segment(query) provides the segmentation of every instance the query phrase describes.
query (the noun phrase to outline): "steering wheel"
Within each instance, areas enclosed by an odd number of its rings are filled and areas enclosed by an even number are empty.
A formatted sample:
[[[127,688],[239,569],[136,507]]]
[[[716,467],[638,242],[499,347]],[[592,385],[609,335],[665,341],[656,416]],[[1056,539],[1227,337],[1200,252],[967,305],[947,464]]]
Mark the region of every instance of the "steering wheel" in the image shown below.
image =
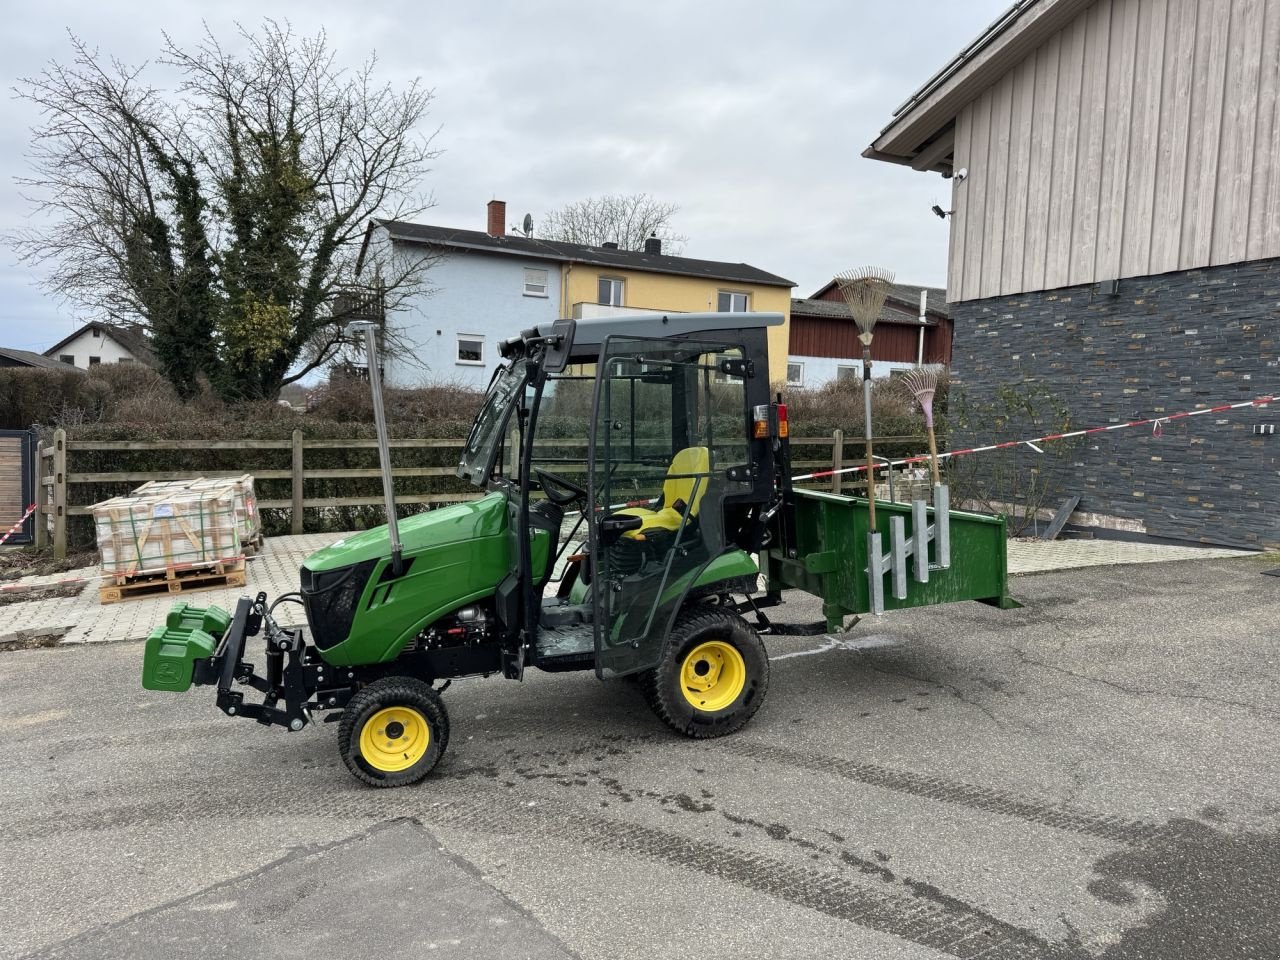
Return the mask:
[[[574,482],[540,468],[535,467],[534,472],[538,479],[543,491],[551,502],[560,507],[568,506],[578,500],[586,501],[589,497],[588,490]]]

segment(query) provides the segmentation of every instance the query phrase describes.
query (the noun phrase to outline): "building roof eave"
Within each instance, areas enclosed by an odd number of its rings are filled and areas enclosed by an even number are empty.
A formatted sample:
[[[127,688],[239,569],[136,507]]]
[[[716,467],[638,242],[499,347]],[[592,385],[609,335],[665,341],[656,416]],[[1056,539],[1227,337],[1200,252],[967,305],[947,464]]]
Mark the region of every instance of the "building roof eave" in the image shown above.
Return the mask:
[[[893,112],[893,117],[862,155],[871,159],[910,164],[926,145],[951,123],[963,108],[1095,0],[1016,0],[1012,6],[928,80]],[[938,161],[919,168],[949,172],[951,164]]]
[[[479,232],[384,220],[380,225],[386,229],[391,240],[396,242],[420,244],[446,249],[455,249],[558,263],[581,264],[615,269],[719,281],[737,285],[794,288],[795,282],[744,263],[702,260],[636,251],[591,247],[586,245],[513,236],[496,237]]]

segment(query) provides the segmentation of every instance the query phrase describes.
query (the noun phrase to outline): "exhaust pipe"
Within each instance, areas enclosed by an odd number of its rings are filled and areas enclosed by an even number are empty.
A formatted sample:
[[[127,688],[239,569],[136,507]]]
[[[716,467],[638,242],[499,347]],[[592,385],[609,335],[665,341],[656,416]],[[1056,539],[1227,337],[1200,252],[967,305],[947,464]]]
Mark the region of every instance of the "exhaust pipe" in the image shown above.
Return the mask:
[[[392,555],[392,573],[398,577],[403,573],[402,550],[399,535],[386,421],[376,339],[378,324],[372,321],[362,320],[349,323],[344,330],[352,337],[362,332],[364,336],[369,380],[371,386],[382,481]]]

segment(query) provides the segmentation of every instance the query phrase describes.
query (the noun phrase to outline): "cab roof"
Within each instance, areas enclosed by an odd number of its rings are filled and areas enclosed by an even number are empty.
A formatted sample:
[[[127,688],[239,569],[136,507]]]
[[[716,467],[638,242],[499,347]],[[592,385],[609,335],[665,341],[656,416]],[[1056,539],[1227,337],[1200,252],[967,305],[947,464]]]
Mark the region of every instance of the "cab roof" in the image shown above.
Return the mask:
[[[578,319],[563,319],[528,332],[552,340],[548,354],[547,369],[554,372],[559,370],[573,358],[579,362],[596,357],[605,341],[612,336],[642,339],[695,339],[699,337],[716,340],[752,329],[762,330],[784,324],[784,314],[771,312],[705,312],[701,313],[650,313]]]

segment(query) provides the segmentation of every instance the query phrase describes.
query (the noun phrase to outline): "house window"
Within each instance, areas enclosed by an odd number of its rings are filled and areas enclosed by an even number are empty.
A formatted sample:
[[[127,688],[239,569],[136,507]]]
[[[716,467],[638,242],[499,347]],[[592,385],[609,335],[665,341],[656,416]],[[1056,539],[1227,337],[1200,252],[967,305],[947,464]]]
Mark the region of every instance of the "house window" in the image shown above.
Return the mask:
[[[598,303],[603,305],[618,306],[623,306],[623,280],[616,278],[600,277],[598,284]]]
[[[749,294],[745,293],[726,291],[718,291],[718,312],[747,312],[749,308]]]
[[[859,378],[861,371],[860,366],[842,365],[838,365],[836,376],[837,380],[854,379]]]
[[[93,338],[101,338],[101,332],[98,328],[93,328],[91,332]]]
[[[58,360],[63,363],[74,366],[75,362],[75,358],[74,355],[66,354],[60,354]]]
[[[483,365],[483,350],[484,338],[480,336],[467,334],[457,334],[457,350],[456,363],[466,365]]]
[[[524,285],[523,296],[547,298],[548,282],[548,273],[547,269],[528,268],[524,269]]]
[[[101,361],[101,357],[91,356],[88,360],[89,366],[99,365]]]
[[[803,378],[804,364],[801,362],[788,362],[787,367],[787,377],[786,382],[788,387],[803,387]]]

